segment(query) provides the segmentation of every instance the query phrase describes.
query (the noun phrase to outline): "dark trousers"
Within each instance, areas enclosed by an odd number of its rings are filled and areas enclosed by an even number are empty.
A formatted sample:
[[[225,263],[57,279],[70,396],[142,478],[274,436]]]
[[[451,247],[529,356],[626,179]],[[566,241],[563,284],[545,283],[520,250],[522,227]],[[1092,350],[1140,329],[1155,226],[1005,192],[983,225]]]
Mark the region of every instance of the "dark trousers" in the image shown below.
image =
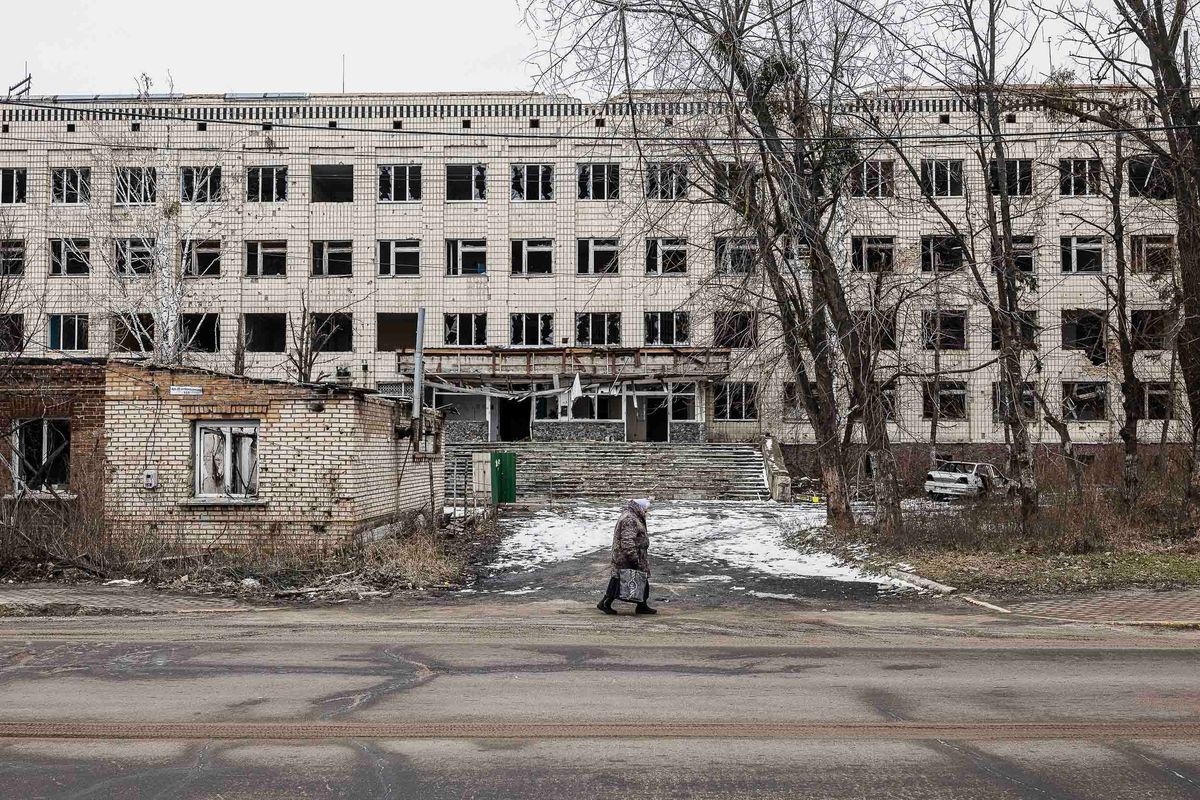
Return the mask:
[[[607,605],[611,605],[612,602],[618,598],[620,587],[620,581],[618,577],[612,576],[607,586],[603,601]],[[650,591],[650,586],[648,581],[647,581],[645,594],[643,600],[638,603],[638,605],[644,605],[648,602]]]

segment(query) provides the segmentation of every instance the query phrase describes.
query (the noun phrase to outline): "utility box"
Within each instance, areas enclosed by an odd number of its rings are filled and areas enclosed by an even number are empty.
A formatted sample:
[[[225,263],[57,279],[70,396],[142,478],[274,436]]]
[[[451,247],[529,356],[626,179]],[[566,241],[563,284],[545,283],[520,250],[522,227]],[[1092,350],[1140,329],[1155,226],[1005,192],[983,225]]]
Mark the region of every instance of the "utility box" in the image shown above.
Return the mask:
[[[491,495],[493,504],[510,503],[516,502],[516,452],[496,452],[491,454]]]
[[[492,454],[488,452],[474,452],[472,456],[470,483],[471,494],[477,502],[491,504],[492,492]]]

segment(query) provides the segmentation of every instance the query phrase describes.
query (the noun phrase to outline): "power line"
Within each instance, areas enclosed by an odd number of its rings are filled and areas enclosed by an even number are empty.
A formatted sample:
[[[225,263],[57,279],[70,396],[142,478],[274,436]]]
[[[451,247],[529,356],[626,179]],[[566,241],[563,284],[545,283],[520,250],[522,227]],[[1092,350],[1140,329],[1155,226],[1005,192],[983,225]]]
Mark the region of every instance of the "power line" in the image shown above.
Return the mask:
[[[213,124],[267,131],[276,129],[318,132],[361,133],[399,137],[429,137],[526,139],[534,141],[559,141],[601,144],[615,142],[634,142],[684,145],[699,142],[719,144],[744,144],[759,140],[754,137],[610,135],[604,136],[522,131],[490,132],[473,129],[432,130],[426,129],[393,129],[346,126],[332,127],[276,120],[207,120],[184,116],[121,108],[83,109],[68,105],[30,102],[0,98],[0,104],[54,111],[78,111],[114,114],[126,119]],[[848,138],[856,142],[883,143],[910,141],[937,143],[967,143],[994,139],[993,135],[928,133],[892,134],[857,134],[849,136],[772,137],[776,141],[789,143],[800,142],[840,142]],[[994,135],[1002,140],[1015,141],[1087,136],[1100,138],[1120,134],[1167,132],[1200,128],[1200,123],[1117,128],[1099,127],[1092,129],[1060,129],[1030,132],[1000,132]],[[146,149],[132,145],[125,145],[130,149]]]

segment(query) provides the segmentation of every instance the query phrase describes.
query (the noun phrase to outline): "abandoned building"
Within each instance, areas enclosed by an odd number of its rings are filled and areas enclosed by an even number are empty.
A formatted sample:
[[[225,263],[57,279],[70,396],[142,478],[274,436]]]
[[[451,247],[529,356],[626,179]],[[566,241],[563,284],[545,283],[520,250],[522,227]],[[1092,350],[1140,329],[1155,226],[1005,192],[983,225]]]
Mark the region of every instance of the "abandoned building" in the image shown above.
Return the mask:
[[[425,308],[426,401],[445,412],[448,442],[611,443],[726,444],[751,461],[768,434],[786,448],[802,448],[815,439],[780,353],[776,318],[755,287],[755,247],[708,198],[720,193],[664,143],[645,150],[628,140],[635,117],[642,132],[677,131],[686,120],[714,111],[711,101],[658,100],[589,104],[567,97],[494,93],[466,95],[262,95],[40,98],[0,105],[0,258],[32,308],[0,315],[0,333],[34,357],[95,356],[147,348],[154,337],[144,294],[138,294],[162,251],[178,255],[187,285],[180,317],[194,364],[276,379],[295,374],[293,352],[321,333],[310,376],[340,374],[356,386],[411,397],[418,308]],[[962,107],[934,90],[914,90],[889,106],[923,170],[917,181],[884,152],[864,160],[846,203],[845,269],[865,286],[881,281],[905,301],[886,316],[878,363],[899,375],[884,385],[892,441],[917,445],[935,434],[943,446],[1004,442],[994,331],[963,264],[962,245],[921,198],[936,197],[954,214],[996,181],[953,133],[970,120]],[[1106,346],[1114,252],[1099,177],[1114,164],[1102,145],[1049,134],[1067,124],[1028,104],[1006,115],[1011,133],[1009,195],[1030,207],[1015,245],[1027,276],[1028,376],[1082,444],[1116,441],[1119,369]],[[1175,270],[1172,206],[1154,171],[1135,158],[1117,183],[1128,200],[1129,295],[1144,389],[1141,434],[1154,443],[1183,437],[1183,401],[1174,372],[1172,312],[1162,297]],[[1056,441],[1029,393],[1020,400],[1040,441]],[[161,225],[163,207],[178,213]]]
[[[152,536],[179,547],[332,548],[399,521],[407,512],[443,508],[440,414],[427,409],[420,421],[412,420],[410,402],[383,397],[371,390],[332,384],[310,385],[221,374],[199,369],[159,367],[96,357],[66,361],[23,359],[8,363],[0,393],[0,421],[10,433],[0,461],[7,503],[53,510],[57,505],[82,506],[90,512],[82,515],[101,535],[119,537]]]

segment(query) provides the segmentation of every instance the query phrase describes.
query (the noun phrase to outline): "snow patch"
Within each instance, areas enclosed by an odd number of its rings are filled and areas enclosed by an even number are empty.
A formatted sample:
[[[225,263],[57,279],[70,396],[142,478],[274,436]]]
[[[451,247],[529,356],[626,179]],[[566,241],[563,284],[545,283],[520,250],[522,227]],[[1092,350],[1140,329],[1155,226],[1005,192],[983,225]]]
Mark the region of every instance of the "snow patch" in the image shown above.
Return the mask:
[[[799,531],[818,529],[826,524],[823,507],[787,505],[767,502],[689,501],[659,501],[652,506],[648,518],[652,557],[683,563],[734,567],[782,578],[820,578],[894,586],[898,582],[885,576],[869,574],[826,553],[797,550],[786,542]],[[500,544],[496,560],[490,566],[496,570],[531,570],[611,548],[612,530],[621,508],[619,504],[578,503],[539,511],[502,522],[510,531]],[[699,580],[728,578],[727,576],[700,576]]]

